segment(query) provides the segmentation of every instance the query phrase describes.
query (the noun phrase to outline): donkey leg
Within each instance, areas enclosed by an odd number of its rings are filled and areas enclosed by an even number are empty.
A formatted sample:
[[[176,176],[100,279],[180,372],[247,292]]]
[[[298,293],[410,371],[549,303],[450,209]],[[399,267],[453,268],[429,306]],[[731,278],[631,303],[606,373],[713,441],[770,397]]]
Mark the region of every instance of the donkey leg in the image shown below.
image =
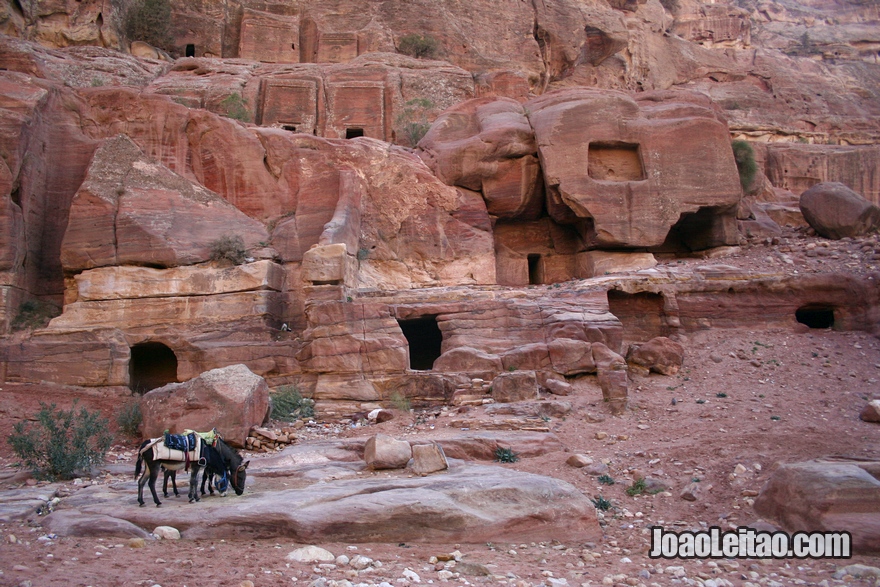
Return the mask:
[[[149,468],[147,467],[143,472],[138,480],[138,503],[142,508],[145,504],[143,497],[143,489],[148,477],[149,473]]]
[[[199,474],[201,467],[195,463],[191,463],[192,470],[191,474],[189,492],[189,499],[190,503],[200,501],[199,488]]]
[[[155,503],[158,508],[161,504],[161,501],[159,499],[157,494],[155,485],[158,477],[159,468],[158,464],[149,467],[149,487]]]

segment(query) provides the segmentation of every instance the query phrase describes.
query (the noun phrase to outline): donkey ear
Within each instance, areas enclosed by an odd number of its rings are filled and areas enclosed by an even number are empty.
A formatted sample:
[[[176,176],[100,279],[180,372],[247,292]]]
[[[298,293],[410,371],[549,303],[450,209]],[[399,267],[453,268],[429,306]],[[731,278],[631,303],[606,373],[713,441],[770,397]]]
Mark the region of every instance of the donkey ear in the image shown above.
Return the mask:
[[[249,461],[245,461],[242,466],[245,469],[247,469],[248,466],[250,461],[248,460]]]

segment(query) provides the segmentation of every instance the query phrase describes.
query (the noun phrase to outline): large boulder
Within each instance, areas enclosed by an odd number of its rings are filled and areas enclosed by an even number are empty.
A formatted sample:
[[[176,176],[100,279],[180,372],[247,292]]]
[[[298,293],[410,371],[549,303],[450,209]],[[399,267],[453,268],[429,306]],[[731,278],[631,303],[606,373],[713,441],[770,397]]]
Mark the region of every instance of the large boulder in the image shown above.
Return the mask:
[[[148,157],[124,134],[108,140],[95,154],[85,181],[73,199],[68,227],[62,244],[61,259],[65,270],[72,272],[104,266],[129,265],[168,267],[193,264],[209,260],[217,243],[223,238],[240,239],[241,257],[249,250],[268,240],[269,236],[262,224],[250,218],[220,196],[181,176]]]
[[[880,228],[880,207],[872,204],[862,196],[840,182],[825,182],[814,185],[800,196],[800,208],[806,221],[822,236],[832,239],[865,235]]]
[[[141,400],[141,410],[143,414],[143,434],[147,437],[160,437],[165,430],[180,434],[185,429],[204,431],[216,428],[230,445],[243,447],[251,427],[262,424],[267,415],[269,406],[268,386],[264,379],[253,373],[244,365],[238,364],[206,372],[191,380],[183,383],[173,383],[146,393]]]
[[[434,361],[434,370],[445,372],[490,372],[499,373],[502,369],[502,362],[500,356],[469,347],[459,347],[445,352]]]
[[[735,208],[742,193],[726,123],[708,98],[691,92],[652,92],[635,98],[618,91],[581,88],[551,92],[527,102],[530,123],[534,129],[547,192],[547,211],[558,223],[573,224],[579,219],[590,219],[582,228],[584,241],[602,248],[656,247],[673,238],[676,245],[697,249],[736,243]]]
[[[760,515],[776,522],[789,531],[819,532],[844,531],[851,533],[853,552],[880,553],[880,481],[877,477],[880,472],[880,463],[864,462],[831,462],[811,461],[798,463],[784,464],[774,471],[754,502],[754,509]]]
[[[462,103],[444,112],[435,122],[420,144],[421,156],[444,183],[482,192],[489,213],[500,218],[538,218],[542,212],[543,194],[541,190],[540,173],[534,136],[522,104],[512,99],[479,98]]]
[[[410,442],[398,440],[384,434],[377,434],[366,441],[364,449],[364,459],[368,467],[374,470],[383,469],[396,469],[405,467],[414,454]]]
[[[682,366],[684,351],[683,345],[666,337],[655,337],[646,343],[633,348],[628,357],[630,362],[651,371],[665,375],[675,375]]]
[[[495,401],[500,403],[524,401],[537,399],[538,393],[538,387],[536,375],[534,371],[515,371],[499,374],[492,382],[492,396]]]

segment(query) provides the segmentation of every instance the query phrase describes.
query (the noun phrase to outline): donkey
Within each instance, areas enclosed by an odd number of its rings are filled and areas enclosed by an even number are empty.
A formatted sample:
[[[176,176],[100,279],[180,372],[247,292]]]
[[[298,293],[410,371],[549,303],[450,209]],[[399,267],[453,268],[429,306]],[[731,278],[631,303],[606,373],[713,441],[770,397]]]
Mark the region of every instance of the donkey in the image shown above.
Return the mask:
[[[190,503],[201,500],[198,489],[199,474],[205,466],[212,466],[219,474],[228,475],[235,491],[238,496],[243,493],[246,480],[246,471],[249,461],[242,464],[242,457],[219,438],[214,447],[202,443],[199,458],[189,463],[192,468],[188,495]],[[150,491],[158,508],[161,504],[156,492],[155,485],[160,468],[173,472],[173,484],[176,489],[176,471],[183,469],[185,465],[184,461],[178,461],[163,459],[155,459],[153,451],[150,447],[154,440],[146,440],[141,444],[134,477],[138,479],[138,502],[141,506],[145,505],[143,498],[143,487],[149,481]],[[146,465],[142,475],[141,470],[142,461]]]
[[[242,464],[242,457],[225,443],[216,447],[207,445],[201,455],[206,460],[202,477],[200,493],[204,496],[206,492],[205,488],[207,483],[209,494],[214,495],[214,489],[217,489],[221,497],[225,497],[231,481],[233,488],[237,495],[242,495],[246,478],[246,471],[249,461]],[[176,484],[176,471],[163,468],[164,472],[163,487],[163,494],[167,499],[168,495],[167,484],[170,477],[175,496],[179,496]]]

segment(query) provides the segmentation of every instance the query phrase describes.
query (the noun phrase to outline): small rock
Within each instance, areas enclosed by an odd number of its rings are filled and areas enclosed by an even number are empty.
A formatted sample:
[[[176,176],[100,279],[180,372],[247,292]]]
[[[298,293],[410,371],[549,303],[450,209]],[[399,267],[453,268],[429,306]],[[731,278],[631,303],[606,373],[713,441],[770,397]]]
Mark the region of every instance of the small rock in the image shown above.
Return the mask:
[[[421,579],[419,575],[410,569],[406,567],[402,573],[403,578],[416,583],[420,583]]]
[[[702,497],[705,490],[704,484],[696,482],[692,482],[683,489],[680,494],[680,498],[687,501],[696,501]]]
[[[179,540],[181,536],[179,531],[175,528],[168,526],[159,526],[154,529],[152,533],[155,536],[160,539],[173,540]]]
[[[577,468],[582,468],[589,465],[593,464],[593,459],[588,456],[580,454],[576,454],[570,456],[566,461],[567,465]]]
[[[461,574],[472,576],[490,576],[492,573],[489,568],[482,564],[469,562],[457,562],[454,569]]]
[[[130,538],[127,543],[128,547],[133,548],[144,548],[146,545],[146,541],[142,538]]]
[[[330,562],[334,561],[336,557],[332,553],[325,549],[313,545],[309,545],[295,550],[286,555],[286,559],[298,562],[310,563],[321,562]]]
[[[860,414],[860,419],[866,422],[875,422],[880,423],[880,400],[872,400],[865,405]]]
[[[594,476],[600,476],[609,473],[609,467],[603,463],[599,462],[588,465],[584,468],[584,472],[589,475]]]
[[[607,438],[608,436],[607,432],[605,432],[599,431],[601,432],[596,432],[595,437],[596,440],[603,440]]]
[[[349,563],[349,566],[356,570],[362,570],[368,567],[373,563],[372,559],[363,555],[357,555],[351,559]]]
[[[835,579],[841,579],[847,575],[857,578],[875,577],[880,578],[880,568],[859,564],[852,564],[838,569],[832,576]]]

